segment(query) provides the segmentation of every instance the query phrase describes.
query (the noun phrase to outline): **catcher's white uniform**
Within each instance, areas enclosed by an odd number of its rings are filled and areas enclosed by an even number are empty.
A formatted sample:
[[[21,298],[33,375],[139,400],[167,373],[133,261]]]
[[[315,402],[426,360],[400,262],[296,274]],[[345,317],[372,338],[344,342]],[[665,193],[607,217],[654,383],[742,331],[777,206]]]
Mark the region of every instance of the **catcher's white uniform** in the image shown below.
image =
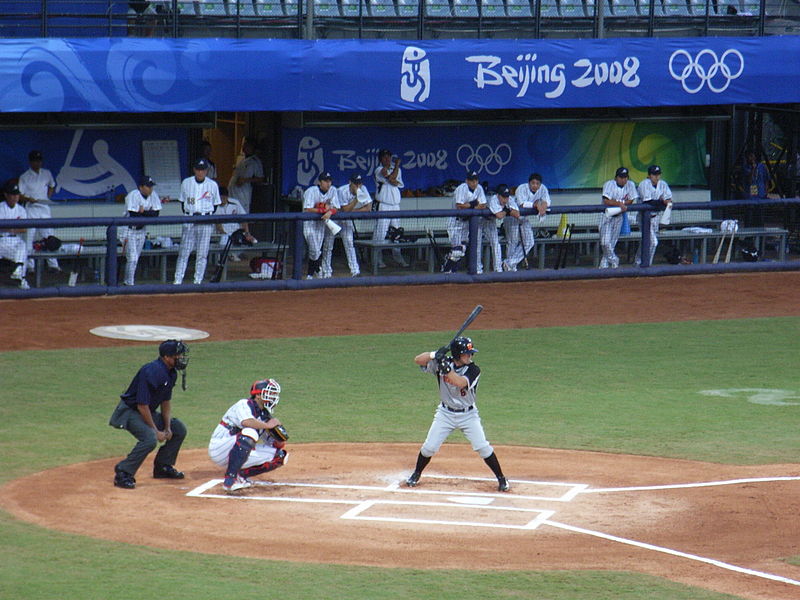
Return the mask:
[[[7,231],[0,231],[0,258],[8,259],[16,265],[12,278],[23,280],[27,269],[27,264],[28,252],[26,243],[21,235]],[[0,220],[5,219],[24,219],[28,218],[26,209],[17,203],[12,208],[7,202],[3,201],[0,204]]]
[[[335,207],[340,210],[344,207],[354,203],[350,211],[357,211],[372,203],[371,195],[362,185],[358,187],[356,195],[351,192],[349,183],[338,188],[336,194]],[[354,244],[354,233],[355,229],[352,219],[336,221],[341,227],[339,234],[342,240],[351,276],[355,277],[361,273]],[[331,235],[325,237],[323,245],[323,254],[322,277],[332,277],[332,254],[335,236]]]
[[[322,252],[323,243],[329,237],[333,237],[330,231],[326,226],[324,220],[320,219],[304,221],[303,226],[304,235],[306,242],[309,260],[316,261],[320,259]],[[332,186],[325,192],[317,185],[309,187],[304,193],[303,198],[303,210],[312,209],[319,203],[325,203],[330,207],[337,208],[336,202],[337,194],[336,188]]]
[[[124,228],[122,237],[124,245],[126,262],[125,273],[123,284],[130,286],[134,285],[135,273],[146,236],[145,226],[129,226]],[[160,211],[162,207],[161,199],[154,189],[146,199],[138,188],[127,194],[125,199],[127,215],[134,213],[138,216],[144,216],[141,211]]]
[[[622,213],[610,216],[604,212],[601,216],[599,226],[600,241],[602,253],[599,268],[617,268],[619,264],[619,259],[615,252],[615,247],[619,238],[623,220]],[[635,184],[629,180],[621,188],[613,178],[604,184],[602,196],[611,200],[628,203],[637,199],[638,195]]]
[[[264,464],[273,460],[278,449],[274,447],[274,440],[266,431],[249,428],[242,428],[242,421],[251,418],[264,419],[263,414],[254,400],[245,398],[238,401],[228,409],[212,433],[208,448],[209,456],[214,463],[222,467],[227,467],[230,453],[236,442],[238,433],[243,433],[258,441],[242,466],[243,469]]]
[[[507,257],[507,262],[511,270],[516,270],[517,265],[522,261],[526,254],[531,252],[535,244],[535,236],[531,219],[540,220],[538,216],[530,215],[519,219],[511,218],[506,218],[505,223],[508,242]],[[520,209],[533,209],[536,203],[545,202],[549,210],[551,202],[548,188],[542,183],[534,193],[531,189],[528,181],[517,186],[514,198]],[[514,236],[513,244],[510,236]]]
[[[211,236],[214,228],[213,224],[203,224],[183,223],[182,228],[182,234],[176,268],[174,282],[177,285],[182,283],[191,251],[196,250],[196,256],[194,278],[194,284],[201,284],[205,273]],[[206,177],[201,182],[193,175],[183,180],[179,199],[183,206],[183,212],[187,215],[212,215],[221,201],[217,182]]]
[[[49,188],[55,188],[56,184],[52,174],[48,169],[40,168],[38,172],[31,169],[26,170],[19,178],[18,185],[21,194],[29,198],[33,198],[36,202],[27,202],[25,209],[29,219],[48,219],[52,218],[49,195]],[[26,242],[28,255],[33,252],[33,241],[54,235],[54,229],[46,227],[38,228],[28,228],[26,232]],[[58,262],[56,258],[47,259],[48,265],[53,268],[58,268]]]
[[[638,191],[641,202],[654,200],[662,202],[672,200],[672,195],[671,190],[666,182],[660,179],[655,187],[649,177],[639,183]],[[650,259],[649,264],[652,265],[653,259],[658,243],[658,234],[660,223],[660,211],[652,213],[650,221]],[[641,264],[641,245],[636,255],[635,264],[637,265]],[[662,209],[666,207],[666,205],[662,205]]]

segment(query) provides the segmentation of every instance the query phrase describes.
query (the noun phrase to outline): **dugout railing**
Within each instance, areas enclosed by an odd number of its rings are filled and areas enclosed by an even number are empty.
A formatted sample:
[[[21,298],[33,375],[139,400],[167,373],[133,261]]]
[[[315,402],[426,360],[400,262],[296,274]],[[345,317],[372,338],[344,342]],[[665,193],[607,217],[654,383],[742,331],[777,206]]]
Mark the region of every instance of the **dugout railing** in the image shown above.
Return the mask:
[[[483,260],[485,247],[468,244],[464,269],[455,273],[441,273],[437,257],[433,269],[405,269],[375,276],[366,274],[358,278],[339,276],[326,279],[306,279],[306,247],[302,224],[320,217],[313,213],[265,213],[248,215],[247,222],[275,226],[276,239],[261,242],[264,246],[254,249],[258,256],[275,261],[282,269],[282,277],[273,279],[254,279],[246,272],[217,283],[173,285],[166,275],[159,281],[129,286],[121,286],[119,262],[123,252],[120,229],[135,225],[155,226],[176,225],[188,222],[212,224],[230,222],[230,216],[131,218],[62,218],[45,220],[0,220],[0,229],[33,227],[45,224],[60,231],[70,228],[101,228],[105,230],[105,239],[84,241],[82,248],[93,248],[91,253],[70,245],[67,250],[54,253],[60,260],[63,271],[57,280],[27,290],[19,289],[9,277],[13,265],[5,260],[0,267],[0,297],[9,298],[116,294],[262,290],[354,286],[456,283],[550,279],[690,274],[732,271],[781,270],[800,270],[800,260],[793,260],[789,242],[795,233],[784,227],[743,227],[735,239],[755,243],[762,254],[757,262],[744,262],[737,251],[730,262],[715,264],[708,258],[723,237],[718,229],[689,232],[678,230],[663,233],[662,240],[703,244],[705,258],[694,264],[666,264],[648,265],[646,258],[638,268],[626,263],[618,269],[597,269],[594,264],[569,262],[559,269],[530,258],[528,267],[515,272],[478,272],[478,259]],[[426,220],[444,232],[447,219],[453,216],[469,217],[470,240],[475,240],[483,219],[491,215],[487,210],[454,210],[448,209],[336,214],[338,221],[351,220],[355,223],[391,217]],[[734,209],[766,206],[796,208],[800,199],[764,200],[758,206],[743,200],[675,203],[673,210],[710,210],[721,215]],[[557,235],[539,242],[531,252],[552,252],[563,242],[565,252],[577,254],[582,245],[596,256],[599,237],[596,231],[588,230],[565,242]],[[633,204],[628,211],[639,215],[637,230],[621,237],[620,244],[649,245],[649,207]],[[429,264],[436,251],[427,239],[418,238],[409,243],[385,241],[384,248],[418,251],[427,255],[425,263]],[[603,209],[602,205],[552,207],[552,215],[566,215],[567,221],[581,215],[598,215]],[[68,285],[66,273],[77,270],[86,274],[73,286]],[[178,247],[151,253],[174,262]],[[215,267],[212,259],[206,271],[205,282],[213,275]],[[446,238],[439,235],[440,251],[449,251]],[[41,265],[49,255],[41,252],[36,259]],[[192,272],[194,261],[192,256],[187,274]],[[245,246],[233,250],[248,251]],[[219,257],[218,245],[213,253]],[[618,254],[625,250],[619,245]]]

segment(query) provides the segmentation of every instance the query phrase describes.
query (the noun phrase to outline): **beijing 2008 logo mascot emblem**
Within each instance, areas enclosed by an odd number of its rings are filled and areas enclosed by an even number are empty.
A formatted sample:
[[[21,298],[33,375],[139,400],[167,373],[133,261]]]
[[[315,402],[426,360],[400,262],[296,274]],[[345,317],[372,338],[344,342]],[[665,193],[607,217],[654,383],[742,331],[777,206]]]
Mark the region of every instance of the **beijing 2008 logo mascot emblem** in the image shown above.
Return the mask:
[[[411,102],[423,102],[430,96],[430,61],[426,56],[426,52],[420,48],[409,46],[404,50],[401,67],[401,97],[404,101]]]

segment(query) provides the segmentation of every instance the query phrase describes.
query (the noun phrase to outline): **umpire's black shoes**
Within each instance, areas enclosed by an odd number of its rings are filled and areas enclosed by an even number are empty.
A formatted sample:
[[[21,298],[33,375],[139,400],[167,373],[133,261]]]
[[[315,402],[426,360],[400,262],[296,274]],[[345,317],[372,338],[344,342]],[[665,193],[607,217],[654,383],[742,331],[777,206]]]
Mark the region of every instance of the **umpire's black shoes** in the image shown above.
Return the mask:
[[[505,477],[501,477],[499,478],[498,479],[498,491],[503,492],[508,492],[510,489],[510,485],[508,481]]]
[[[119,487],[125,489],[135,489],[135,478],[130,474],[126,472],[119,470],[115,469],[114,487]]]
[[[417,486],[421,475],[420,473],[415,471],[410,475],[406,481],[406,485],[409,487],[413,487]]]
[[[153,476],[154,478],[159,479],[163,478],[168,479],[184,479],[184,473],[177,470],[171,465],[154,465]]]

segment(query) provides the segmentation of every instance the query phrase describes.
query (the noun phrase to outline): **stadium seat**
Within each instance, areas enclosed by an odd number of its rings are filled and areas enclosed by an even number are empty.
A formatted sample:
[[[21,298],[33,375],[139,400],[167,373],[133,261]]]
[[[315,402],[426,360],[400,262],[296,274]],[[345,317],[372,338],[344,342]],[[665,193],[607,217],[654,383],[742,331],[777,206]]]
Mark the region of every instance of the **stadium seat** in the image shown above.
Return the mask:
[[[506,12],[509,17],[531,17],[532,15],[531,6],[529,0],[506,0]]]
[[[195,3],[199,14],[205,16],[224,16],[227,14],[228,4],[222,0],[202,0]]]
[[[429,17],[450,17],[452,13],[449,0],[425,0],[425,15]]]
[[[297,0],[284,0],[284,10],[286,15],[291,17],[295,17],[298,15],[298,11],[302,11],[301,14],[304,15],[306,14],[306,2],[300,2]]]
[[[373,17],[397,17],[397,12],[393,0],[370,0],[370,15]]]
[[[365,0],[361,0],[361,5],[360,9],[358,0],[341,0],[341,12],[343,17],[358,18],[359,16],[368,17],[369,15]]]
[[[664,16],[669,17],[680,17],[689,16],[689,12],[687,0],[664,0]]]
[[[634,17],[639,15],[636,0],[612,0],[612,16],[619,17]]]
[[[639,7],[640,12],[641,16],[649,17],[650,11],[650,5],[651,1],[653,2],[654,15],[656,18],[663,17],[664,15],[662,0],[645,0],[640,0]]]
[[[502,0],[482,0],[482,16],[487,18],[502,17],[506,16],[505,6]]]
[[[314,0],[314,12],[315,16],[324,17],[342,17],[338,2],[337,0]]]
[[[283,10],[280,0],[255,0],[255,11],[257,16],[266,17],[280,17],[285,16]]]
[[[256,11],[252,0],[232,0],[229,4],[228,9],[230,16],[237,16],[237,4],[238,6],[238,16],[243,17],[251,17],[256,16]]]
[[[535,9],[535,2],[540,1],[541,3],[540,11],[540,16],[543,18],[557,17],[560,16],[558,5],[556,0],[534,0],[533,6]]]
[[[697,17],[704,17],[706,13],[706,5],[709,4],[709,15],[713,17],[716,13],[715,4],[710,0],[689,0],[689,15]]]
[[[398,16],[403,17],[414,17],[418,16],[420,4],[419,5],[419,0],[398,0],[397,10]]]
[[[569,18],[581,18],[587,16],[586,9],[589,8],[584,6],[583,0],[560,0],[560,13],[562,17]],[[593,9],[593,2],[592,4],[592,11]],[[586,0],[591,1],[593,0]]]
[[[453,0],[453,16],[460,18],[478,18],[478,8],[475,0]]]

